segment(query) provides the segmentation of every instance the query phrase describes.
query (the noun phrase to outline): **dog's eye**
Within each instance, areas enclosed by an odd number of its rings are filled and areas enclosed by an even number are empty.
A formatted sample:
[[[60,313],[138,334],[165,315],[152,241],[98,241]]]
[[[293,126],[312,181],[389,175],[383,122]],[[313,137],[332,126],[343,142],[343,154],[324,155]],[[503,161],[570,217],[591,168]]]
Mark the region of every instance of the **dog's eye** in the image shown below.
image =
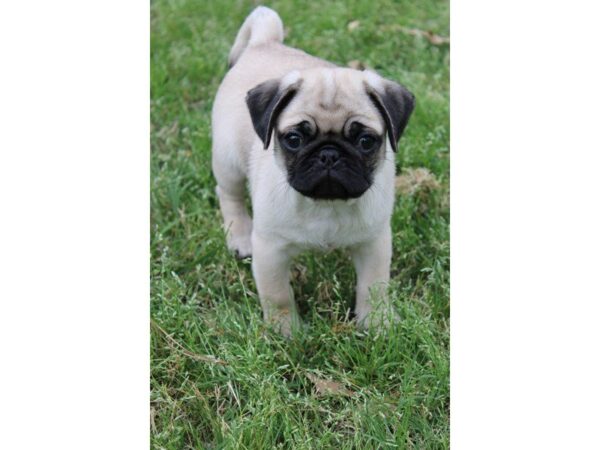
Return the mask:
[[[302,135],[296,132],[290,132],[286,134],[285,134],[283,138],[283,142],[286,148],[290,149],[291,150],[295,150],[299,149],[303,142],[303,138]]]
[[[369,151],[374,149],[377,143],[377,139],[374,136],[366,134],[364,135],[363,135],[359,138],[358,143],[360,147],[363,151]]]

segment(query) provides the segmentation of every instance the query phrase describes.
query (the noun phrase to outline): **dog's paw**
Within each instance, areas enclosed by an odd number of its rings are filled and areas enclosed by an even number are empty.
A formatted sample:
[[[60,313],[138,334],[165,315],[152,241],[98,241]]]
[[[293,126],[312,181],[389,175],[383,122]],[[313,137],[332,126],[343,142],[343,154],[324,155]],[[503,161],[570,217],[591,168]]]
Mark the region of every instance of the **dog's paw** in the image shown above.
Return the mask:
[[[235,227],[232,227],[227,234],[227,244],[228,248],[237,258],[242,259],[252,256],[251,232],[252,226],[252,221],[245,221]]]
[[[252,247],[251,242],[249,234],[248,236],[229,236],[227,241],[229,250],[234,254],[237,259],[243,259],[252,256]]]
[[[265,321],[275,330],[285,337],[289,339],[295,334],[303,331],[305,327],[298,314],[287,309],[280,309],[276,311],[272,311],[269,315],[265,317]]]
[[[379,306],[376,308],[371,308],[360,311],[356,311],[356,320],[358,327],[366,330],[387,329],[400,322],[400,318],[391,304],[384,304]]]

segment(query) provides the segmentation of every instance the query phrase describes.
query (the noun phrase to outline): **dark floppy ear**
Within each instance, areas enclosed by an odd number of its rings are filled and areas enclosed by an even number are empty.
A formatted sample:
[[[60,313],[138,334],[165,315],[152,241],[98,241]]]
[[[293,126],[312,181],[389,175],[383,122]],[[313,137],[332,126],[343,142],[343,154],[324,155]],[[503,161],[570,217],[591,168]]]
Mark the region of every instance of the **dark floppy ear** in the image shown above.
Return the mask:
[[[371,100],[382,115],[386,125],[389,139],[394,151],[396,151],[398,142],[407,124],[415,105],[415,96],[404,87],[394,82],[385,79],[383,86],[383,91],[378,91],[366,83],[367,92]]]
[[[255,131],[263,142],[265,150],[269,145],[273,128],[278,116],[289,103],[297,92],[301,82],[300,80],[283,89],[280,89],[280,81],[274,79],[263,82],[249,91],[246,96],[246,101]]]

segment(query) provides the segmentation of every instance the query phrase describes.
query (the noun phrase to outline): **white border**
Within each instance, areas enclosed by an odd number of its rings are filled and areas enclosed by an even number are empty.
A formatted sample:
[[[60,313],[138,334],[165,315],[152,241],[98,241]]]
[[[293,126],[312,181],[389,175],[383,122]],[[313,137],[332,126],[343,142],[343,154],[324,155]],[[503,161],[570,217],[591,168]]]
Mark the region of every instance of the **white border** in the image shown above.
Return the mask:
[[[111,0],[100,2],[62,1],[3,2],[0,8],[0,130],[0,207],[1,291],[0,334],[1,357],[0,384],[0,448],[128,449],[149,448],[149,261],[149,2]]]
[[[599,305],[600,163],[598,34],[598,2],[585,1],[562,2],[522,1],[489,2],[453,0],[451,4],[451,220],[451,440],[453,449],[539,449],[594,448],[598,447],[599,365]]]

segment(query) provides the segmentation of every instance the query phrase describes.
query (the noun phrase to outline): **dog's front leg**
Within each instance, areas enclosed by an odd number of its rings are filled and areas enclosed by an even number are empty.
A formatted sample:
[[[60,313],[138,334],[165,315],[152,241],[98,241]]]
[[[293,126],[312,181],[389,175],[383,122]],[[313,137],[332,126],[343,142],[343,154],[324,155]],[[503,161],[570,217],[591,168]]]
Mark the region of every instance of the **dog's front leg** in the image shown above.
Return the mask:
[[[396,317],[386,292],[389,280],[392,250],[391,229],[388,224],[384,230],[373,239],[351,248],[351,252],[357,274],[356,299],[355,313],[358,324],[366,328],[384,325],[388,325],[394,321]]]
[[[263,311],[264,320],[268,323],[272,323],[283,335],[290,337],[294,330],[299,329],[301,322],[293,296],[293,292],[290,285],[289,276],[290,263],[292,255],[290,250],[276,239],[263,237],[256,232],[252,232],[252,246],[253,250],[252,269]]]

